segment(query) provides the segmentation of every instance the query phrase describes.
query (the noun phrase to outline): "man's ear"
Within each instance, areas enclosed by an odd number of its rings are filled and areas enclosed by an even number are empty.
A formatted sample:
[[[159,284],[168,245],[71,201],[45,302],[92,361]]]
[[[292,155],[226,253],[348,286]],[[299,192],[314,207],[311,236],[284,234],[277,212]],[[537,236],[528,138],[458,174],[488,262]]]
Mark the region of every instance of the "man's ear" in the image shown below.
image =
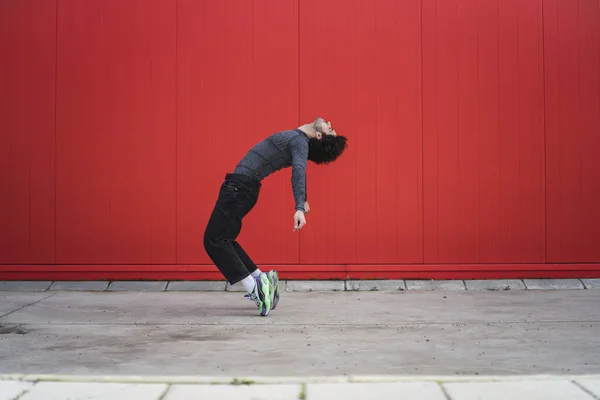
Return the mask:
[[[322,138],[322,133],[318,131],[316,133],[316,138],[319,140],[323,139]]]

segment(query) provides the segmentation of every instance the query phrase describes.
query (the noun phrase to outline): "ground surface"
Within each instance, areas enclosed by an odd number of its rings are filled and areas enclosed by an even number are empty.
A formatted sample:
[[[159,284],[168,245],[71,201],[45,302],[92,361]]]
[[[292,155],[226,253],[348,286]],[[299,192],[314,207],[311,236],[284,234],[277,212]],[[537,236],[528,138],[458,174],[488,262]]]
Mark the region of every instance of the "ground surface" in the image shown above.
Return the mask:
[[[600,290],[556,290],[534,291],[515,291],[433,292],[284,292],[278,308],[265,318],[258,316],[251,303],[235,292],[0,292],[0,374],[148,375],[223,376],[284,376],[447,375],[600,374]]]

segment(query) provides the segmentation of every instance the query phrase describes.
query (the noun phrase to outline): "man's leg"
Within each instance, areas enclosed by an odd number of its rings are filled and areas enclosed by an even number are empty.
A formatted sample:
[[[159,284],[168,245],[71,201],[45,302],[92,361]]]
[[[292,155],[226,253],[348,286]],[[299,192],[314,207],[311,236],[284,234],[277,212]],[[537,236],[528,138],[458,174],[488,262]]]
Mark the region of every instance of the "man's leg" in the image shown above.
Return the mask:
[[[252,209],[257,200],[258,192],[240,182],[228,178],[221,187],[218,200],[211,215],[204,234],[204,245],[206,252],[223,275],[231,285],[241,282],[249,293],[249,295],[261,310],[261,315],[267,315],[271,308],[272,297],[269,278],[264,274],[255,278],[251,274],[235,248],[240,246],[235,242],[241,230],[243,217]],[[245,257],[249,258],[244,252]]]
[[[248,272],[253,275],[257,275],[255,273],[256,271],[260,272],[259,268],[256,265],[237,241],[233,241],[233,246],[238,256],[245,266]]]
[[[217,203],[211,215],[204,234],[204,246],[207,253],[217,267],[232,286],[250,275],[244,263],[240,258],[237,253],[233,243],[241,231],[241,222],[236,218],[221,204]]]
[[[252,276],[257,277],[260,275],[260,270],[237,241],[234,241],[233,245],[239,257],[242,261],[246,267],[248,271]],[[276,270],[272,270],[267,273],[271,286],[272,296],[273,299],[271,309],[275,309],[278,303],[280,295],[279,292],[279,280],[278,273]]]

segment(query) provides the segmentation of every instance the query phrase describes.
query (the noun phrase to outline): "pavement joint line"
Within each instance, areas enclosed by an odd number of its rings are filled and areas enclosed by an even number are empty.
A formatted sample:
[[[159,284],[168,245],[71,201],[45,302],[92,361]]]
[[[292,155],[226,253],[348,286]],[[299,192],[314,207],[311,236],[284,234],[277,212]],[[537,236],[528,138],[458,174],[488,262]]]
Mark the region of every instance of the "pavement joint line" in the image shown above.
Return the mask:
[[[65,323],[60,323],[47,322],[43,323],[33,322],[22,322],[17,325],[34,326],[138,326],[142,327],[169,326],[195,326],[199,327],[204,326],[232,326],[259,327],[263,328],[268,327],[293,326],[310,326],[316,324],[302,322],[294,323],[286,322],[274,324],[270,324],[258,323],[254,324],[242,323],[175,323],[135,322],[131,323],[127,322],[93,322],[85,323],[81,322]],[[410,321],[399,323],[320,323],[319,326],[330,327],[336,327],[352,325],[358,325],[365,327],[398,326],[429,325],[439,326],[450,325],[464,326],[487,325],[503,325],[508,324],[519,325],[552,323],[600,323],[600,320],[546,320],[524,321],[512,321],[514,320],[503,321],[497,320],[493,321],[471,322],[458,322],[450,321],[446,322],[424,321]]]
[[[439,382],[438,380],[437,384],[441,390],[443,394],[447,400],[452,400],[452,399],[447,391],[447,390],[443,384],[443,382]]]
[[[238,385],[242,382],[251,382],[241,384],[256,385],[283,384],[347,383],[378,383],[401,382],[431,382],[440,384],[460,382],[506,382],[567,380],[580,386],[575,380],[582,379],[600,379],[600,375],[596,374],[570,375],[463,375],[459,376],[447,375],[371,375],[339,376],[191,376],[131,375],[116,376],[86,375],[16,374],[0,374],[0,380],[9,381],[17,381],[37,383],[42,382],[56,382],[121,383],[161,383],[169,385],[180,384],[204,384],[208,385],[221,384]]]
[[[58,292],[49,295],[41,299],[35,301],[31,303],[24,305],[21,307],[15,310],[9,312],[2,315],[0,315],[0,319],[1,319],[9,315],[22,310],[25,308],[32,306],[51,297],[52,297],[59,293]]]
[[[164,400],[166,396],[170,390],[171,388],[171,384],[167,384],[165,389],[163,393],[159,396],[158,400]]]
[[[594,399],[596,400],[600,400],[600,399],[597,395],[592,392],[575,380],[571,380],[571,383],[578,387],[585,392]]]

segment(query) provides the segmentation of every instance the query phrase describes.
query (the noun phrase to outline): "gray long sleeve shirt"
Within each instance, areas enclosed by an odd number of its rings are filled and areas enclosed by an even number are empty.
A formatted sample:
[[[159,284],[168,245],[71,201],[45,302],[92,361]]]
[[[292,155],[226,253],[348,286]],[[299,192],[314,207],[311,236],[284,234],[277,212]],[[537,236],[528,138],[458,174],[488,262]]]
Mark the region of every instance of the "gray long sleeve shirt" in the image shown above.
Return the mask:
[[[283,168],[292,166],[292,188],[297,210],[305,211],[304,206],[306,199],[306,167],[308,155],[308,148],[309,138],[303,131],[297,129],[293,130],[288,130],[276,133],[268,137],[254,146],[244,157],[236,167],[234,173],[244,174],[252,177],[260,182],[269,175]]]

